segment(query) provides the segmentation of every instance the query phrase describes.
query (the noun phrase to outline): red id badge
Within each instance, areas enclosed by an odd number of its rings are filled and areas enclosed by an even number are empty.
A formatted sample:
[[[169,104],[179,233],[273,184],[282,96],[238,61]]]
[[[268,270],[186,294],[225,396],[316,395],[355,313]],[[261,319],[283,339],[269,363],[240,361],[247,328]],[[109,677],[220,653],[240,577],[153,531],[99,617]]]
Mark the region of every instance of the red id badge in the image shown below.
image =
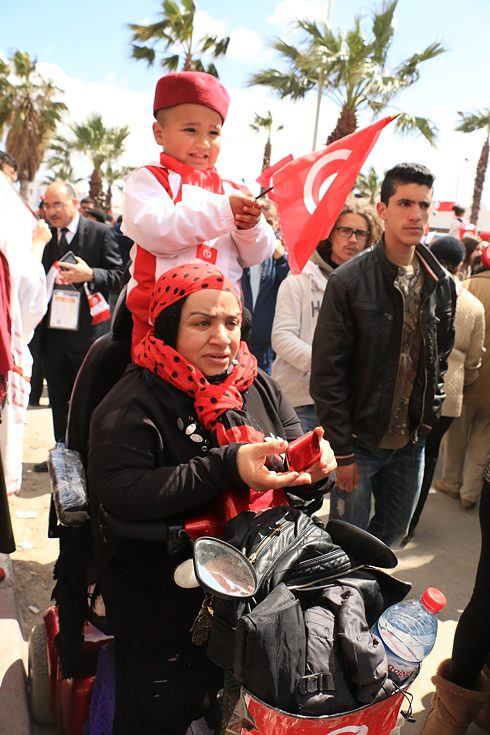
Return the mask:
[[[197,245],[196,257],[214,265],[216,264],[217,256],[217,250],[214,248],[204,244]]]

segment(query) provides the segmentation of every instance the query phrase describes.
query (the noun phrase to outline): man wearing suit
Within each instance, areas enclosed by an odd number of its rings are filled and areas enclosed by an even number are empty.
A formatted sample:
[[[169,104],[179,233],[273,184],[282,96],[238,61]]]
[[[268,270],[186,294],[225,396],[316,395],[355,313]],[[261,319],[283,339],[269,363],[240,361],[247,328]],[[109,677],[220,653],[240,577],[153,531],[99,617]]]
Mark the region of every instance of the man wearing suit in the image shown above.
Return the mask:
[[[112,229],[97,222],[86,219],[80,215],[78,201],[71,185],[63,182],[53,182],[46,190],[43,202],[45,215],[52,229],[53,236],[45,247],[42,260],[47,275],[55,262],[70,250],[76,256],[76,263],[63,262],[63,268],[55,284],[47,313],[42,326],[41,351],[53,417],[55,441],[64,441],[66,431],[69,399],[78,370],[90,346],[97,337],[110,329],[110,319],[93,326],[85,287],[86,283],[90,293],[100,292],[108,302],[110,294],[119,292],[122,278],[122,261]],[[35,471],[47,471],[46,462],[34,466]]]

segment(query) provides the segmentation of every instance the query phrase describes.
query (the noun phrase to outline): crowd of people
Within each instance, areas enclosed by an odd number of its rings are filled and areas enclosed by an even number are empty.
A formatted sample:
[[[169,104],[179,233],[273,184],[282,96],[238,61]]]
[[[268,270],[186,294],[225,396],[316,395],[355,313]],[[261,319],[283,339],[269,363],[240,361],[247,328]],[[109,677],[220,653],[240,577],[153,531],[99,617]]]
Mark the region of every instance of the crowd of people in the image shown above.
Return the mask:
[[[57,445],[65,442],[71,390],[86,353],[98,336],[110,330],[111,314],[123,285],[132,319],[132,363],[95,411],[91,425],[87,468],[94,550],[87,583],[98,583],[115,638],[116,699],[113,734],[135,733],[144,722],[148,735],[205,735],[214,729],[216,692],[222,685],[220,673],[192,643],[188,632],[199,610],[201,596],[173,584],[174,559],[150,542],[116,542],[101,535],[100,506],[122,519],[136,522],[190,513],[231,490],[243,494],[251,511],[292,503],[312,514],[330,493],[330,518],[346,520],[395,547],[412,539],[429,491],[441,446],[441,476],[434,486],[471,510],[479,501],[483,543],[475,595],[458,628],[452,661],[439,669],[434,707],[423,732],[460,735],[488,699],[477,691],[490,644],[474,653],[469,671],[464,659],[475,649],[473,621],[488,598],[488,475],[483,479],[490,453],[490,248],[464,220],[464,210],[456,205],[450,233],[426,244],[435,176],[421,163],[397,163],[385,174],[376,208],[349,197],[326,239],[312,245],[312,253],[301,275],[290,274],[276,205],[220,178],[215,167],[229,102],[228,92],[217,78],[198,71],[165,74],[155,87],[153,137],[162,150],[158,160],[135,170],[127,177],[121,218],[113,223],[89,196],[79,201],[71,182],[51,182],[42,196],[39,224],[26,209],[22,228],[9,212],[10,228],[0,226],[1,298],[11,305],[2,322],[2,415],[0,448],[7,494],[21,488],[21,429],[29,399],[30,345],[35,364],[30,401],[38,404],[45,375]],[[319,435],[321,458],[306,472],[291,471],[284,462],[286,443],[312,429]],[[14,197],[16,162],[4,153],[0,159],[0,205],[7,216]],[[465,711],[459,700],[474,704]],[[48,471],[45,461],[34,470]],[[22,247],[22,259],[11,254]]]

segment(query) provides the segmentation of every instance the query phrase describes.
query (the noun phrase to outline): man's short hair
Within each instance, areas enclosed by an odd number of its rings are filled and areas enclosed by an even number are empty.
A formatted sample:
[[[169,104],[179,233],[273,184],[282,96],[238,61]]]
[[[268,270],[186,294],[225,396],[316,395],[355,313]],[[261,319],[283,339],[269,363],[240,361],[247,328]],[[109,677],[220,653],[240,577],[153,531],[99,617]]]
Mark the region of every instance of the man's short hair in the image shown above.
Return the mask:
[[[387,171],[381,185],[380,198],[384,204],[388,204],[390,198],[395,192],[398,185],[409,184],[414,183],[419,185],[426,186],[432,189],[435,177],[428,168],[421,164],[415,163],[400,163]]]
[[[95,200],[91,197],[87,196],[80,200],[80,204],[90,203],[93,207],[95,204]]]
[[[74,187],[68,182],[61,180],[56,180],[47,185],[46,189],[53,185],[59,186],[64,188],[68,196],[73,199],[77,199],[77,195]]]
[[[18,171],[18,164],[16,160],[10,155],[6,152],[0,150],[0,170],[3,170],[5,165],[11,166],[14,171]]]

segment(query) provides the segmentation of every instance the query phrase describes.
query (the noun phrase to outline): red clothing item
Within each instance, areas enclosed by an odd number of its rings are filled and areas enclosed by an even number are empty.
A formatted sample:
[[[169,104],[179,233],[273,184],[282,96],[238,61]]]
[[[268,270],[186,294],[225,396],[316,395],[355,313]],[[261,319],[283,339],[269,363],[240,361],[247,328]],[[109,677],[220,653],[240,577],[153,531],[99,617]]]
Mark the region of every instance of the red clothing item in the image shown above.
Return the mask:
[[[10,272],[8,262],[3,253],[0,251],[0,404],[2,403],[6,392],[6,385],[8,372],[13,369],[13,362],[11,350],[11,322],[10,307],[11,289]]]
[[[128,307],[133,314],[133,329],[132,342],[133,352],[148,330],[148,312],[152,291],[155,284],[156,256],[152,253],[136,244],[133,269],[135,275],[137,275],[138,287],[132,289],[128,292],[127,301]],[[162,186],[174,203],[181,201],[182,185],[187,184],[194,185],[211,192],[219,194],[224,194],[222,182],[215,168],[204,171],[198,171],[161,152],[159,161],[164,168],[149,165],[145,167],[152,173]],[[178,193],[174,196],[169,184],[168,174],[169,170],[179,174],[182,178],[181,186]],[[203,253],[197,246],[198,252]],[[203,260],[208,260],[204,256]]]

